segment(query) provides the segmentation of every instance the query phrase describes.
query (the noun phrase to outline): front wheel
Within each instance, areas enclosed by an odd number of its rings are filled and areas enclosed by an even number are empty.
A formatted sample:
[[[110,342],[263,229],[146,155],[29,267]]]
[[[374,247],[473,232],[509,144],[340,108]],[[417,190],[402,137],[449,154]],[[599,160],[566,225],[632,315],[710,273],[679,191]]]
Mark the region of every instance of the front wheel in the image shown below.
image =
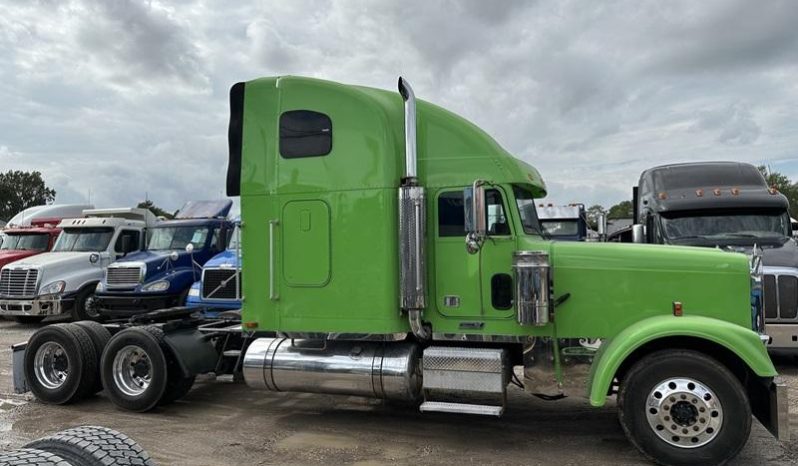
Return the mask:
[[[740,381],[721,363],[699,352],[687,350],[663,350],[649,355],[637,362],[624,377],[618,397],[619,415],[620,422],[629,440],[645,455],[659,464],[670,465],[700,464],[705,465],[722,465],[737,455],[749,437],[752,417],[750,404]]]
[[[94,295],[94,289],[89,286],[77,294],[72,311],[72,317],[74,321],[92,320],[93,321],[101,321],[102,317],[99,313],[98,307]]]

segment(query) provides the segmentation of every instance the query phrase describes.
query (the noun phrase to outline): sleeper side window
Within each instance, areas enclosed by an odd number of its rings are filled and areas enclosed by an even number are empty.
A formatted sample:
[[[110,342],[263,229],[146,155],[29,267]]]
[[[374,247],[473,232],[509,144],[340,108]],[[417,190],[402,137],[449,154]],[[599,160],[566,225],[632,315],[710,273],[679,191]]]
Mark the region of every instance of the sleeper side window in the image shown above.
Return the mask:
[[[322,113],[308,110],[285,111],[280,117],[280,133],[279,150],[282,157],[287,159],[296,158],[322,156],[328,155],[332,149],[332,123],[330,117]]]

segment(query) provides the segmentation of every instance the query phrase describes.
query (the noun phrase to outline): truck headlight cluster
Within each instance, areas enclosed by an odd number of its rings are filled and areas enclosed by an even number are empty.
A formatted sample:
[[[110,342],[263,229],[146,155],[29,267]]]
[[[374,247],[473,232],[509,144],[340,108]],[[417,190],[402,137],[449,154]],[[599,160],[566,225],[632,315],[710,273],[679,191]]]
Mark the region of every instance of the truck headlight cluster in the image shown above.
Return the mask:
[[[168,290],[170,286],[169,282],[165,280],[161,280],[146,285],[142,287],[142,291],[147,292],[159,292]]]
[[[200,297],[200,289],[195,287],[192,287],[189,291],[188,296],[193,297]]]
[[[40,293],[42,295],[54,295],[59,294],[63,292],[66,284],[65,281],[57,281],[49,284],[41,288]]]

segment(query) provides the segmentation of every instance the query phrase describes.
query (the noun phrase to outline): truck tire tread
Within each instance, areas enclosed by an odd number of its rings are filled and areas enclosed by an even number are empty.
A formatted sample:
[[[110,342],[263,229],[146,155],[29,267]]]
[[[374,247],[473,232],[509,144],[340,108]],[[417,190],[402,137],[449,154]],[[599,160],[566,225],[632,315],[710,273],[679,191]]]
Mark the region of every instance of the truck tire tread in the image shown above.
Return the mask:
[[[154,466],[155,464],[148,453],[136,442],[124,434],[115,430],[98,426],[82,426],[69,429],[31,442],[26,446],[50,452],[60,456],[72,464],[84,466],[104,466],[108,465],[129,466]]]
[[[17,450],[3,453],[0,453],[0,465],[7,466],[73,466],[73,465],[57,455],[49,452],[31,448],[25,448]]]

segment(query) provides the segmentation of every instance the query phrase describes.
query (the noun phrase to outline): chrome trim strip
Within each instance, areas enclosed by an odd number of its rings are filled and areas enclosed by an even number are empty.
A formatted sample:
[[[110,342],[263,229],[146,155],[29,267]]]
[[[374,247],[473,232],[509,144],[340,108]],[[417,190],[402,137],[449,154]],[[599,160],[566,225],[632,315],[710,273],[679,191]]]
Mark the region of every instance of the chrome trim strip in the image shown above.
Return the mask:
[[[269,221],[269,296],[271,300],[275,300],[279,299],[276,293],[275,286],[275,260],[274,256],[275,246],[275,226],[279,224],[279,219],[274,219]]]

